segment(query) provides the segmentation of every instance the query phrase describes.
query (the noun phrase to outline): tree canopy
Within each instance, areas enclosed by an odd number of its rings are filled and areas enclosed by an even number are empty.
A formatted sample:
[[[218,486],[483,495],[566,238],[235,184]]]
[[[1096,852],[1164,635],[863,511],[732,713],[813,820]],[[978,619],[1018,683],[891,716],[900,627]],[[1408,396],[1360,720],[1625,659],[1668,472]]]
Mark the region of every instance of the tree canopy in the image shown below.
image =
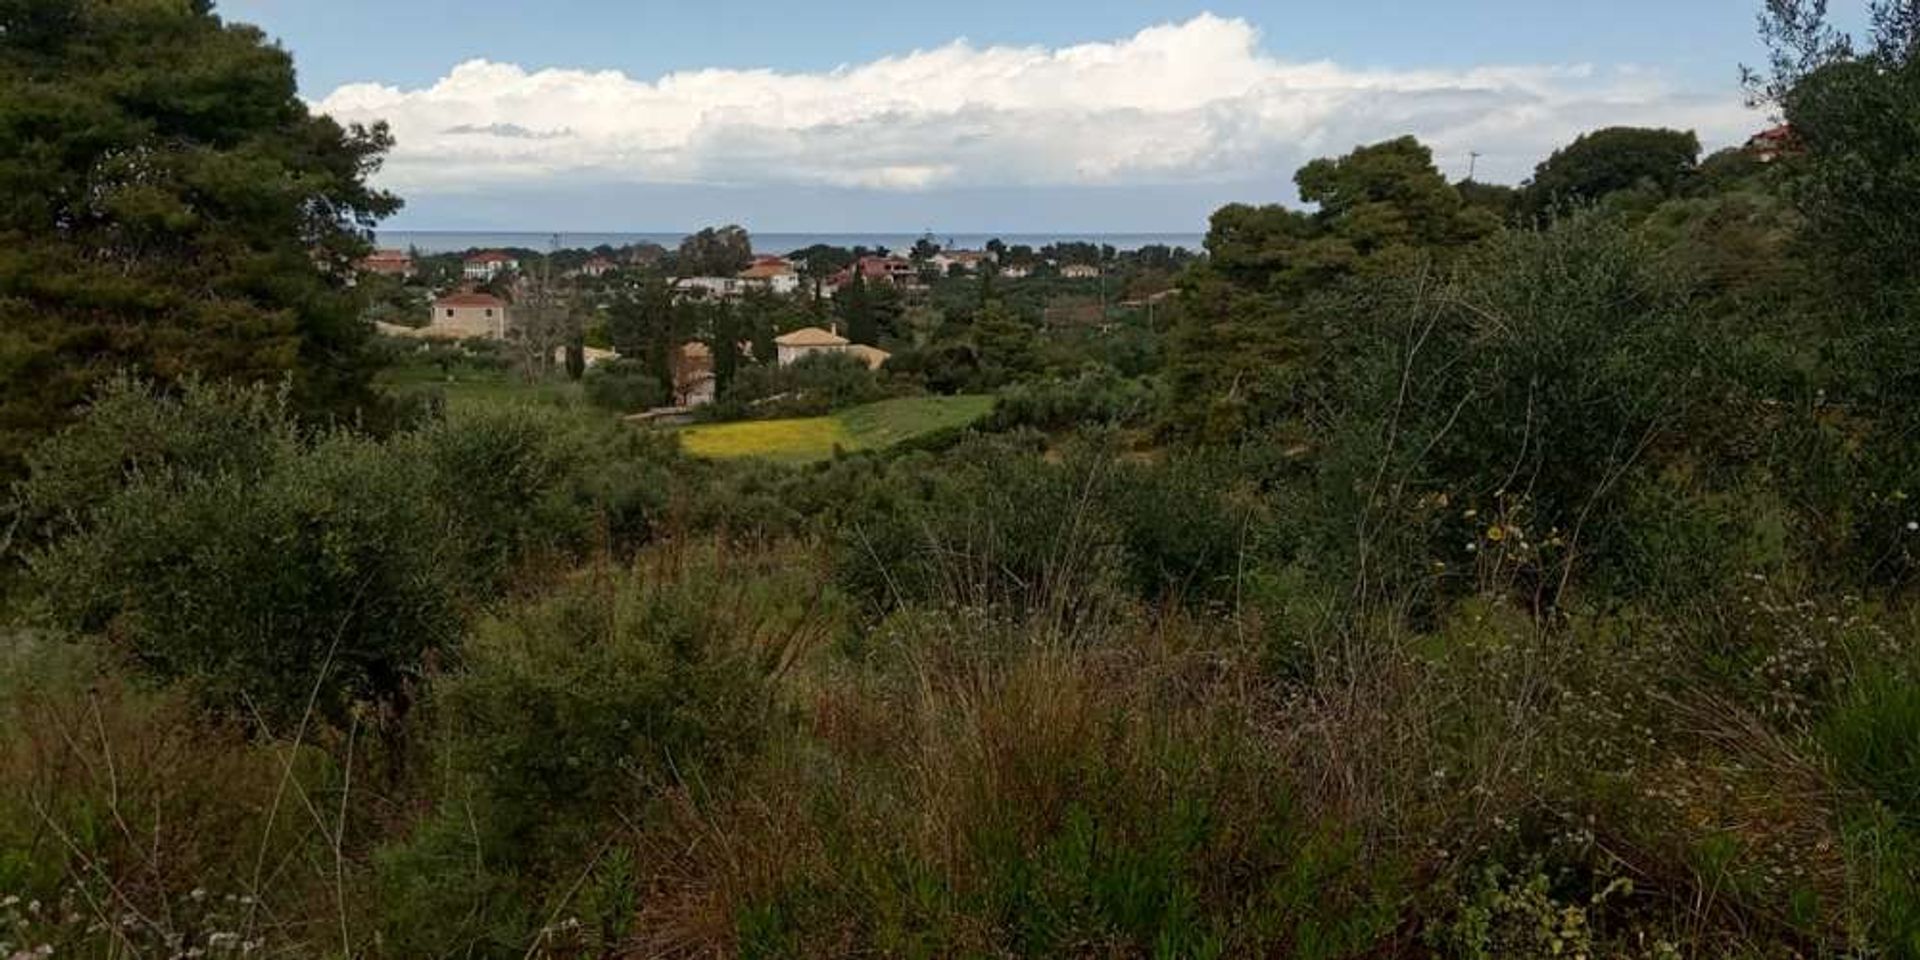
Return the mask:
[[[718,228],[705,228],[683,240],[678,251],[678,273],[683,276],[733,276],[753,263],[753,251],[750,236],[744,228],[735,224]]]
[[[68,420],[95,384],[118,368],[131,367],[165,385],[190,374],[262,382],[292,375],[295,402],[305,411],[347,418],[369,401],[368,329],[347,279],[374,223],[398,209],[399,200],[366,184],[392,140],[384,126],[346,128],[309,112],[297,95],[292,60],[253,27],[223,23],[206,0],[40,0],[0,4],[0,385],[0,476],[17,472],[24,449]]]
[[[1645,186],[1666,197],[1675,193],[1696,170],[1702,147],[1695,133],[1664,129],[1613,127],[1584,134],[1540,163],[1524,194],[1527,211],[1537,214],[1561,205],[1591,203],[1616,192]]]

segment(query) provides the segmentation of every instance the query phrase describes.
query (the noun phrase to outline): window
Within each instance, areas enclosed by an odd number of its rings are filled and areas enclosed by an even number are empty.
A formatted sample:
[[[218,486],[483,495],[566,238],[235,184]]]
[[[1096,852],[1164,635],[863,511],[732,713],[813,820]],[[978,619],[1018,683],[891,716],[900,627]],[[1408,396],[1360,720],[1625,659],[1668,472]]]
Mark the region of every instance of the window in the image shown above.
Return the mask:
[[[456,311],[452,308],[447,308],[445,312],[447,318],[452,318]]]
[[[494,312],[492,308],[486,308],[484,314],[486,317],[491,318]]]

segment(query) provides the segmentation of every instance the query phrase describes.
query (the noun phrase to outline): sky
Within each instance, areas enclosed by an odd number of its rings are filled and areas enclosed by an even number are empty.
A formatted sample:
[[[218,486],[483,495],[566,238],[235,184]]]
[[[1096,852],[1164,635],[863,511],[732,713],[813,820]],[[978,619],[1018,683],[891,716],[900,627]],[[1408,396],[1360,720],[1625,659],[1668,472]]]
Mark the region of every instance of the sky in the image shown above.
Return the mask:
[[[1296,202],[1291,175],[1304,162],[1405,133],[1419,135],[1449,176],[1518,183],[1541,158],[1583,131],[1621,123],[1696,129],[1709,149],[1738,143],[1767,119],[1744,106],[1737,68],[1763,59],[1754,28],[1760,0],[1456,0],[1448,5],[1416,0],[1212,0],[986,0],[930,5],[746,0],[549,0],[225,0],[222,15],[258,25],[293,53],[304,99],[344,122],[389,121],[398,142],[376,182],[403,195],[408,205],[388,226],[404,230],[667,231],[735,221],[759,232],[1200,232],[1210,211],[1227,202]]]

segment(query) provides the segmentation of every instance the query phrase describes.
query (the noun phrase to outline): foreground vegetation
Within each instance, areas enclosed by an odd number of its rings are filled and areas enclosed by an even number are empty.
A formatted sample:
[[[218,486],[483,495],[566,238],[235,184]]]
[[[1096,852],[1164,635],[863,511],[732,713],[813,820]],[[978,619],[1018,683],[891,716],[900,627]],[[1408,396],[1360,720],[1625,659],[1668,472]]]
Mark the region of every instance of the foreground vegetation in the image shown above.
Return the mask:
[[[1599,132],[1550,157],[1526,191],[1447,183],[1412,137],[1377,143],[1300,171],[1315,212],[1233,205],[1214,216],[1205,260],[1184,266],[1166,325],[1089,331],[1044,327],[991,294],[887,370],[741,368],[752,404],[793,393],[852,441],[819,457],[691,457],[674,435],[620,423],[617,377],[530,385],[468,349],[399,358],[320,403],[307,384],[213,363],[91,378],[87,403],[10,433],[0,660],[0,956],[656,957],[661,956],[1920,957],[1920,446],[1915,446],[1920,22],[1882,4],[1870,44],[1826,32],[1818,6],[1779,2],[1767,21],[1780,58],[1761,87],[1794,124],[1794,151],[1771,165],[1737,152],[1697,161],[1697,141],[1673,131]],[[0,68],[60,53],[34,16],[0,9]],[[202,9],[66,6],[112,36],[132,10],[206,34]],[[330,414],[368,382],[389,390],[359,418]],[[694,427],[688,447],[772,425]]]

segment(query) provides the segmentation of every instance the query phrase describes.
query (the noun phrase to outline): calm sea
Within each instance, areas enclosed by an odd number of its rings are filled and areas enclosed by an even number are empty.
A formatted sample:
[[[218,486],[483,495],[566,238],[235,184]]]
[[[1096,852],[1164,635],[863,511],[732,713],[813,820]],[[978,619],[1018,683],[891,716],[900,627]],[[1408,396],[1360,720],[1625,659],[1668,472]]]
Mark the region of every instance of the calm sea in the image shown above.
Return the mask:
[[[557,243],[562,249],[586,249],[604,245],[615,247],[651,242],[673,249],[687,234],[672,232],[593,233],[414,231],[378,231],[377,242],[381,248],[417,249],[424,253],[458,252],[473,249],[510,248],[545,250]],[[1124,251],[1157,244],[1198,250],[1204,235],[1195,233],[1053,234],[1011,234],[958,233],[950,235],[936,235],[935,239],[951,249],[979,249],[995,237],[1010,245],[1026,244],[1036,248],[1059,242],[1087,242],[1110,245]],[[781,255],[816,244],[875,247],[882,246],[894,251],[907,251],[922,233],[765,233],[752,235],[755,253]]]

